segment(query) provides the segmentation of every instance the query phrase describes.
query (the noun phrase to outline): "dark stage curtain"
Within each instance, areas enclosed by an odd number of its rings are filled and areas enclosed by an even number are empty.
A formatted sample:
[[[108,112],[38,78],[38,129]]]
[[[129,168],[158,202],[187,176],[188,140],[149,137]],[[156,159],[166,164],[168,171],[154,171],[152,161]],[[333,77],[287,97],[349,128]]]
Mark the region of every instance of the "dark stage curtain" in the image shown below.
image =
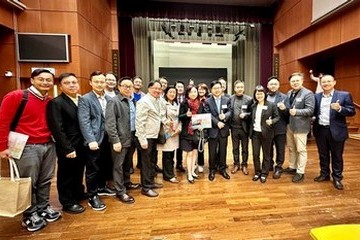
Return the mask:
[[[130,76],[131,77],[135,76],[135,63],[134,48],[134,44],[132,30],[132,18],[130,17],[121,17],[121,15],[118,19],[119,25],[119,50],[120,64],[119,62],[120,68],[120,77],[126,76]]]

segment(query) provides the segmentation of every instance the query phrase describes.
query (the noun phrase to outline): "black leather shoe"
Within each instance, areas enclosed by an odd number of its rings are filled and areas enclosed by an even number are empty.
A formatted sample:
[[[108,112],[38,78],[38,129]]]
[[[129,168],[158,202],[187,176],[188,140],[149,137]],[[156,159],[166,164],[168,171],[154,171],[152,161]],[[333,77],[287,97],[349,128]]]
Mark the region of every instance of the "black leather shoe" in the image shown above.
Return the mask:
[[[315,176],[314,181],[318,182],[329,181],[330,180],[330,176],[327,176],[321,175],[316,177]]]
[[[137,183],[133,183],[131,182],[125,185],[125,186],[127,190],[133,190],[138,189],[142,186],[141,185]]]
[[[283,170],[284,173],[292,174],[296,174],[296,169],[291,168],[288,167],[284,169]]]
[[[334,180],[333,183],[334,187],[339,190],[343,190],[344,187],[342,183],[340,182],[342,181]]]
[[[121,195],[117,195],[117,198],[122,202],[127,204],[131,204],[135,202],[135,199],[131,196],[125,193]]]
[[[220,173],[225,179],[230,179],[230,177],[226,171],[225,170]]]
[[[184,167],[181,165],[177,166],[176,165],[176,169],[181,172],[185,172],[186,171]]]
[[[302,181],[304,178],[304,174],[296,173],[294,177],[292,178],[292,182],[296,183]]]
[[[150,189],[146,191],[142,189],[141,191],[141,195],[142,194],[148,197],[157,197],[159,194],[155,191],[151,189]]]
[[[78,214],[84,212],[85,210],[85,209],[82,205],[78,204],[74,204],[72,205],[64,206],[63,209],[63,211],[74,214]]]
[[[152,188],[156,189],[163,188],[163,184],[157,183],[155,183],[151,185],[151,189]]]
[[[100,199],[98,195],[93,195],[95,196],[90,197],[88,203],[89,206],[92,207],[93,210],[100,211],[104,210],[106,207],[106,206]]]
[[[248,175],[249,173],[249,172],[247,168],[247,166],[242,166],[241,169],[244,175]]]
[[[281,169],[276,169],[273,175],[274,180],[275,179],[279,179],[281,177],[282,171]]]
[[[215,171],[213,170],[211,171],[210,172],[208,177],[210,181],[213,181],[215,178]]]
[[[267,177],[263,175],[263,176],[260,177],[260,181],[261,183],[265,183],[267,178]]]
[[[155,171],[158,173],[162,173],[163,170],[157,165],[155,167]]]
[[[260,179],[260,175],[255,174],[252,179],[254,181],[256,181]]]

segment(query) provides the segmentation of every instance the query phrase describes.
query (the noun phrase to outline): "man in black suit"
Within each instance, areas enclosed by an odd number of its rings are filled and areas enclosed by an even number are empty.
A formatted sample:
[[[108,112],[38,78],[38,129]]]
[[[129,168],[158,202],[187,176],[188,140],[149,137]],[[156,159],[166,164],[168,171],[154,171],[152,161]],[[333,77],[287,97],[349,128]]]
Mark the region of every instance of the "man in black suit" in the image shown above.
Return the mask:
[[[288,115],[286,111],[278,108],[279,117],[280,117],[279,121],[273,124],[274,136],[272,142],[272,146],[270,152],[271,155],[270,170],[273,169],[274,161],[274,146],[276,150],[275,170],[273,176],[274,180],[280,178],[282,173],[282,168],[285,158],[286,133],[286,131],[288,120]],[[277,77],[273,76],[268,79],[267,89],[268,89],[267,101],[272,102],[277,106],[285,102],[287,96],[279,91],[280,83]]]
[[[229,128],[231,116],[230,106],[230,102],[228,97],[222,96],[222,84],[218,81],[213,81],[210,85],[211,93],[212,93],[211,97],[205,100],[204,113],[211,113],[212,128],[208,129],[209,153],[209,168],[210,172],[208,177],[211,182],[215,179],[215,175],[216,167],[218,167],[220,174],[226,179],[230,179],[230,177],[226,171],[226,159],[227,139],[229,135]]]
[[[321,182],[330,180],[330,154],[331,156],[331,160],[333,184],[336,189],[343,190],[343,185],[341,181],[343,178],[342,171],[343,173],[343,153],[345,141],[348,137],[348,132],[346,120],[346,116],[355,116],[355,108],[353,103],[351,93],[343,91],[338,91],[334,89],[336,82],[333,76],[329,75],[324,75],[320,80],[323,91],[315,95],[315,109],[314,114],[316,118],[314,123],[313,130],[317,145],[320,161],[320,175],[314,179],[314,181]]]
[[[79,84],[75,74],[71,73],[64,73],[59,76],[59,82],[62,93],[57,97],[50,101],[47,107],[47,119],[49,127],[56,142],[56,149],[58,160],[57,181],[57,185],[59,200],[63,206],[63,210],[72,213],[80,213],[84,211],[84,207],[79,203],[84,197],[84,187],[82,183],[84,174],[85,158],[84,156],[85,148],[83,144],[83,137],[79,126],[77,112]]]

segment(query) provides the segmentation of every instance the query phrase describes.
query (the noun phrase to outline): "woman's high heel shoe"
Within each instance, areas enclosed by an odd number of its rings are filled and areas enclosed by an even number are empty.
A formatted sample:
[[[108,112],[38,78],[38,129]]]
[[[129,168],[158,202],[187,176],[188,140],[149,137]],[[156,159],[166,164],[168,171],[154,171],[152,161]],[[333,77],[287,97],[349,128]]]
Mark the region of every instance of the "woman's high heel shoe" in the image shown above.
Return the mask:
[[[192,184],[194,184],[195,180],[194,182],[194,179],[189,179],[188,177],[188,182]]]

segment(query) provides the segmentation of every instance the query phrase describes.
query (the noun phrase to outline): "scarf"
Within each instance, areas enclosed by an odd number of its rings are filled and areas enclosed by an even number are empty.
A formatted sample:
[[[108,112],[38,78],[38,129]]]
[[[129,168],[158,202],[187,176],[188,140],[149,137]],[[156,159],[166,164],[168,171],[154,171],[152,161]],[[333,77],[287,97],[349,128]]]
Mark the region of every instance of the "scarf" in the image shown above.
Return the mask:
[[[195,99],[193,100],[189,99],[187,100],[189,108],[192,114],[197,114],[200,107],[200,101],[199,99]],[[190,122],[188,125],[187,129],[187,133],[190,135],[193,135],[194,133],[194,131],[192,127],[192,123]]]

